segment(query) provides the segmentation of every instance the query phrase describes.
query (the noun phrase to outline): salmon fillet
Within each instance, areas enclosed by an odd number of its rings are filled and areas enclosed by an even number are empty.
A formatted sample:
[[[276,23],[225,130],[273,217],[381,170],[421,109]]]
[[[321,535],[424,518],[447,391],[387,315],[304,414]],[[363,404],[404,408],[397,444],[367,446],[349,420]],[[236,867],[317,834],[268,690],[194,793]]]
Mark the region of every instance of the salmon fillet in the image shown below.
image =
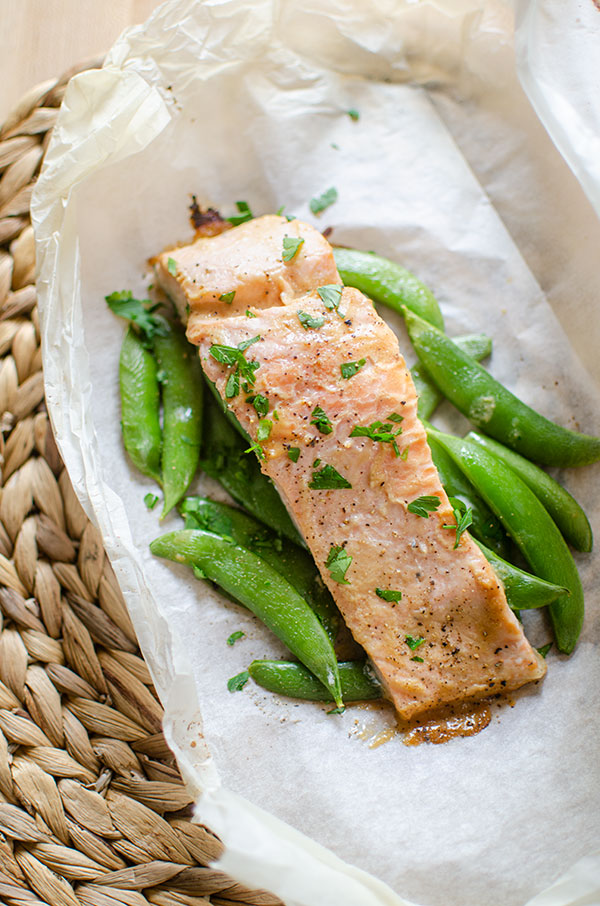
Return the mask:
[[[215,359],[210,350],[215,343],[231,347],[260,336],[245,352],[247,361],[257,362],[252,392],[269,398],[271,430],[267,440],[261,440],[263,471],[271,477],[296,521],[355,640],[364,648],[399,716],[408,720],[445,705],[480,699],[496,692],[513,690],[544,675],[546,665],[525,638],[491,566],[466,532],[454,550],[455,532],[442,527],[456,520],[433,463],[423,427],[417,417],[417,396],[396,337],[362,293],[345,287],[337,309],[326,308],[317,291],[298,296],[293,288],[264,304],[261,291],[254,301],[252,318],[238,311],[215,311],[214,295],[190,298],[189,340],[198,346],[203,369],[224,398],[231,368]],[[257,442],[259,417],[243,390],[226,401],[248,434]],[[332,252],[326,247],[321,268],[313,257],[303,279],[301,249],[298,253],[292,285],[304,285],[316,273],[328,273],[327,283],[340,283],[337,273],[331,280]],[[393,430],[402,429],[392,442],[351,435],[353,429],[391,420]],[[437,496],[440,508],[424,517],[409,511],[407,506],[419,496]],[[248,273],[255,290],[261,285],[254,263],[261,259],[255,248],[250,259],[235,258],[238,273]],[[342,378],[340,364],[365,361],[350,379]],[[262,219],[252,221],[254,241],[260,241]],[[304,313],[321,327],[303,327],[298,313]],[[228,254],[235,254],[235,229],[228,232]],[[273,218],[265,218],[268,241],[274,237]],[[307,238],[312,228],[298,224],[297,229]],[[264,278],[269,294],[276,278]],[[319,488],[332,481],[333,468],[335,488]]]

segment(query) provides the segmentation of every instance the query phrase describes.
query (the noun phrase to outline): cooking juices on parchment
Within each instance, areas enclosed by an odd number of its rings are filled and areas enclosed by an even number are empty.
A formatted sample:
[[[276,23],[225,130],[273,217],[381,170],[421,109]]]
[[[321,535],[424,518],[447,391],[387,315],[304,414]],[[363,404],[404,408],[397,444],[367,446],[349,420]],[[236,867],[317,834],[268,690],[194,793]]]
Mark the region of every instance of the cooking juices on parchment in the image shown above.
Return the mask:
[[[510,596],[518,597],[520,608],[550,604],[558,647],[571,651],[581,625],[583,600],[569,550],[532,489],[517,487],[517,496],[526,509],[530,494],[537,505],[533,529],[525,531],[510,502],[490,486],[494,475],[473,475],[473,463],[488,455],[501,485],[509,467],[472,441],[459,441],[427,428],[463,477],[461,489],[443,486],[417,412],[417,393],[395,337],[364,293],[343,283],[367,288],[373,298],[401,309],[421,357],[418,388],[437,393],[430,377],[444,357],[460,384],[456,354],[491,409],[509,405],[510,397],[464,349],[447,340],[435,298],[404,269],[370,255],[333,249],[317,230],[293,218],[264,216],[158,256],[155,263],[159,283],[175,303],[215,398],[208,406],[203,466],[213,477],[245,471],[250,494],[244,495],[244,481],[221,480],[235,499],[271,528],[222,505],[190,498],[183,503],[186,529],[159,537],[151,546],[155,554],[191,565],[253,611],[283,639],[300,663],[257,661],[229,683],[232,690],[242,688],[249,677],[276,693],[343,704],[382,696],[392,702],[410,744],[476,733],[489,723],[488,697],[512,691],[545,675],[545,661],[526,639]],[[547,425],[546,461],[552,461],[552,447],[575,463],[600,458],[600,442],[547,423],[517,400],[518,436],[502,436],[502,417],[492,420],[496,439],[520,448],[532,419],[538,432]],[[338,662],[336,605],[367,663],[350,647],[350,661]],[[534,566],[539,578],[524,573],[496,556],[514,550],[505,529]],[[542,550],[550,522],[558,537],[551,558],[535,552],[536,542]],[[282,518],[267,502],[272,482],[287,507]],[[468,530],[495,550],[486,557]],[[255,483],[265,488],[265,516]],[[307,544],[314,561],[293,542]]]

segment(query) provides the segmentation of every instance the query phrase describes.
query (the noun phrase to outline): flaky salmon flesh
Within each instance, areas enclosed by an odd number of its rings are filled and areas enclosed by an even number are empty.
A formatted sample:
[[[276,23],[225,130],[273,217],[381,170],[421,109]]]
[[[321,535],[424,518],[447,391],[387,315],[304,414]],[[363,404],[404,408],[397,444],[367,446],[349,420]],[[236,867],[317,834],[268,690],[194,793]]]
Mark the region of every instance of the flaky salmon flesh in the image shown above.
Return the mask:
[[[378,315],[371,301],[356,289],[344,288],[323,299],[319,287],[341,284],[329,243],[309,225],[277,216],[260,217],[220,235],[159,256],[158,278],[188,316],[188,339],[198,346],[203,369],[247,433],[263,449],[262,469],[273,481],[303,535],[354,639],[363,647],[400,717],[410,720],[438,708],[513,690],[544,675],[545,663],[527,641],[492,568],[466,531],[455,549],[454,513],[434,467],[423,427],[417,417],[417,395],[394,333]],[[246,361],[254,363],[252,391],[225,397],[232,368],[210,355],[213,344],[236,347],[259,336],[245,351]],[[247,397],[258,393],[269,399],[270,434],[258,436],[260,417]],[[422,496],[438,498],[440,507],[423,515],[408,510],[409,504]],[[386,424],[388,440],[378,440],[355,431],[378,422]],[[304,240],[289,263],[281,258],[284,236]],[[362,363],[350,378],[342,377],[341,364]]]

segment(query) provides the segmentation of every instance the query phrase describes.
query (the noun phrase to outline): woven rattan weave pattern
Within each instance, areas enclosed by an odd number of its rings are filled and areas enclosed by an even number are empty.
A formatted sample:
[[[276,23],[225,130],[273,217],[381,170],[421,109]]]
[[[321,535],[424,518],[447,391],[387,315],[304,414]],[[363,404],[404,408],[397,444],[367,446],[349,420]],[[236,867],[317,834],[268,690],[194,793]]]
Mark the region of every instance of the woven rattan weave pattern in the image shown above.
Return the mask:
[[[191,802],[161,732],[162,710],[136,643],[136,637],[99,536],[78,503],[54,443],[45,407],[34,273],[34,246],[29,214],[31,192],[70,73],[58,80],[36,87],[24,97],[0,129],[0,843],[0,903],[12,906],[197,906],[201,904],[270,906],[281,901],[264,891],[251,891],[206,865],[221,852],[221,844],[209,830],[190,822]]]

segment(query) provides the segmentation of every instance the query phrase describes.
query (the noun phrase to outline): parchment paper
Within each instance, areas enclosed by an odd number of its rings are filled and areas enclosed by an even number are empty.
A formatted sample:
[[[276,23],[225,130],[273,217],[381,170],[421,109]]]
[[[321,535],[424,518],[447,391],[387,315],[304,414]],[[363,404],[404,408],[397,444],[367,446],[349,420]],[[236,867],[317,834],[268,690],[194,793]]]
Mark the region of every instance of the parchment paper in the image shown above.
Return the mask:
[[[228,845],[221,866],[243,881],[271,889],[292,906],[366,906],[414,901],[432,906],[519,906],[569,870],[567,879],[535,900],[536,906],[600,902],[599,863],[594,855],[600,830],[597,701],[600,691],[597,565],[594,556],[578,556],[587,598],[587,625],[573,657],[549,656],[548,678],[499,709],[482,735],[438,746],[404,747],[399,736],[373,747],[392,722],[388,709],[356,706],[335,717],[316,704],[285,702],[248,684],[242,693],[227,693],[226,681],[256,657],[281,656],[284,650],[254,619],[179,567],[150,558],[147,545],[160,531],[156,513],[145,510],[143,495],[154,486],[128,465],[120,440],[117,368],[123,325],[105,308],[104,295],[121,287],[145,294],[148,257],[177,240],[192,238],[186,211],[190,193],[228,213],[242,197],[258,213],[286,210],[321,227],[333,225],[335,242],[378,251],[405,263],[431,286],[442,304],[449,332],[484,331],[495,337],[491,371],[544,413],[564,424],[599,434],[599,315],[593,308],[600,228],[590,205],[528,105],[514,76],[511,9],[501,2],[407,3],[339,0],[246,4],[240,0],[173,0],[158,9],[146,25],[127,31],[112,50],[103,70],[77,76],[69,87],[34,200],[47,399],[57,438],[78,494],[103,535],[165,710],[165,732],[198,799],[197,813]],[[589,467],[560,476],[600,528],[600,468]],[[308,200],[334,184],[340,200],[318,219],[309,214]],[[549,626],[532,616],[525,627],[535,645],[550,639]],[[390,318],[410,362],[413,358],[398,319]],[[247,635],[231,649],[225,639],[237,628]],[[199,480],[198,487],[223,498],[216,485]],[[164,522],[165,531],[181,523],[174,515]],[[445,406],[447,424],[462,427]],[[360,111],[358,123],[346,114],[350,107]]]

